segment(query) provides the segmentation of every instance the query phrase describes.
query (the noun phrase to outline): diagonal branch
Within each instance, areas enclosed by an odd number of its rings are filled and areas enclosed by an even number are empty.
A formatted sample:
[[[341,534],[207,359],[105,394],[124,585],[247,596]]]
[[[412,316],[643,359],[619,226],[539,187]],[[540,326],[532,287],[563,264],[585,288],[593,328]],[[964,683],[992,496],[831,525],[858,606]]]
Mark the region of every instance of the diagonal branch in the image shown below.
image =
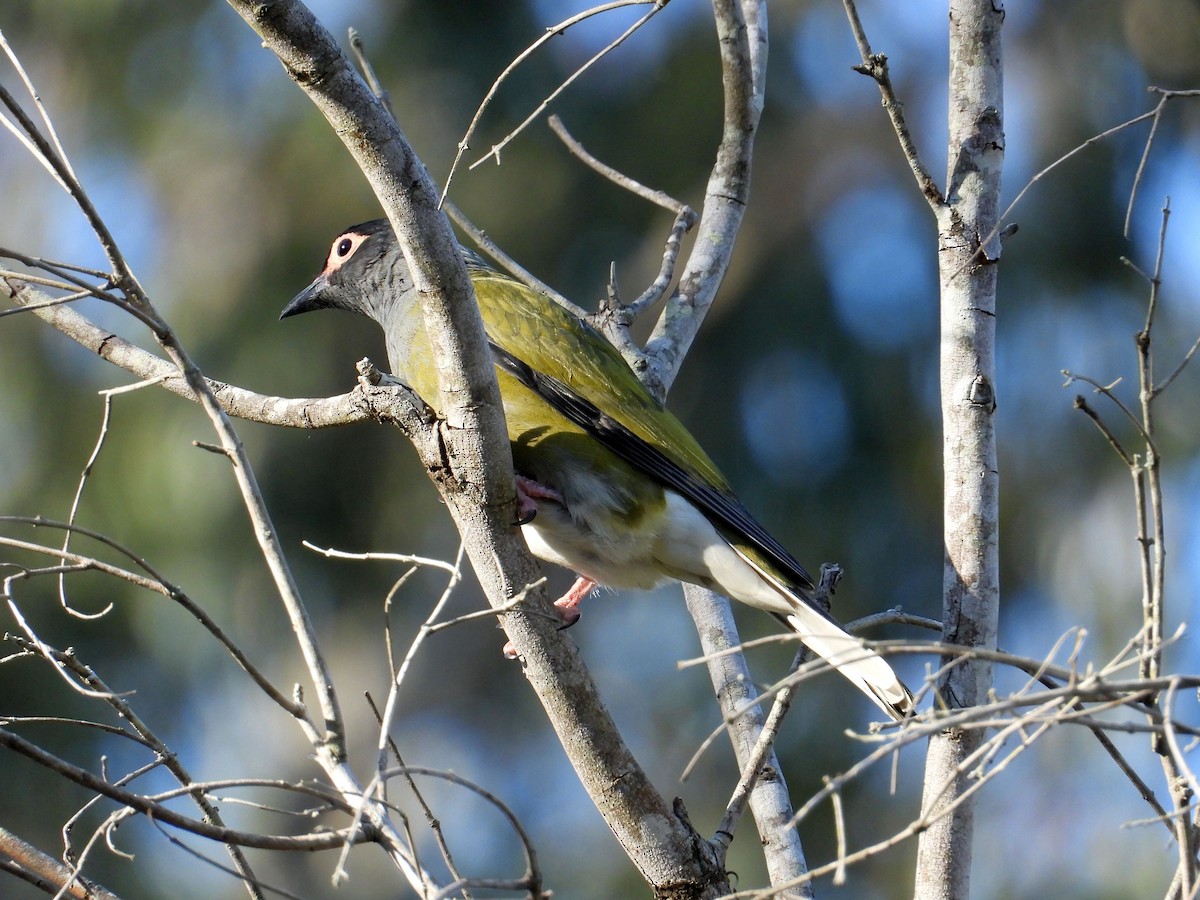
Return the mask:
[[[0,866],[14,875],[41,887],[51,886],[59,891],[59,895],[74,900],[120,900],[117,896],[95,882],[84,878],[71,868],[41,851],[4,827],[0,826],[0,856],[8,858]]]
[[[441,393],[438,406],[447,420],[433,433],[439,454],[422,458],[441,473],[439,485],[492,607],[500,607],[540,577],[516,529],[514,479],[492,362],[462,261],[430,178],[392,118],[348,64],[331,37],[299,2],[229,0],[330,122],[369,181],[397,233],[421,301],[422,316],[437,359]],[[556,631],[543,588],[534,588],[529,602],[503,612],[501,623],[525,664],[525,671],[593,801],[647,881],[656,886],[693,884],[699,893],[724,883],[724,877],[700,851],[696,836],[678,812],[656,792],[621,739],[573,645]]]
[[[369,838],[365,833],[341,830],[299,835],[267,835],[235,830],[185,816],[155,800],[117,786],[89,771],[62,760],[6,729],[0,727],[0,746],[7,748],[42,766],[52,770],[87,789],[116,801],[133,810],[204,837],[241,846],[265,849],[304,850],[337,849],[347,842],[360,842]]]
[[[78,344],[142,380],[155,380],[163,389],[199,403],[199,397],[174,364],[102,328],[75,310],[34,289],[22,279],[0,276],[1,289],[22,309],[28,310]],[[228,415],[258,423],[303,428],[325,428],[367,420],[372,416],[357,391],[330,398],[284,398],[265,395],[212,379],[205,379],[210,391],[222,410]]]
[[[440,202],[445,203],[451,182],[463,156],[470,147],[470,141],[485,111],[503,83],[511,73],[548,41],[564,33],[568,28],[591,17],[625,6],[645,4],[659,0],[615,0],[585,10],[545,30],[544,34],[514,58],[495,80],[474,114],[465,134],[459,142],[456,155],[446,179]]]

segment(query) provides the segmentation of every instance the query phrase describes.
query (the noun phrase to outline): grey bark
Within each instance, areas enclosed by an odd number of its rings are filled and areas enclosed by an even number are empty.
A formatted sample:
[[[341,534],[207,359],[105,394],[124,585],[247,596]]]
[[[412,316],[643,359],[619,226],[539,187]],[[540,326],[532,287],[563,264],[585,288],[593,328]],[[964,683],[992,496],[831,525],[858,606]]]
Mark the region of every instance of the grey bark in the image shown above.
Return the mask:
[[[1001,29],[1005,13],[999,0],[954,0],[950,3],[949,160],[945,200],[938,210],[941,309],[941,396],[943,421],[944,527],[943,637],[947,642],[990,649],[996,646],[999,603],[998,531],[999,484],[994,426],[995,396],[995,333],[1000,179],[1003,159]],[[932,738],[928,749],[921,819],[928,827],[920,837],[914,896],[922,900],[965,900],[969,897],[976,795],[961,796],[970,784],[970,757],[986,737],[986,731],[950,729]],[[937,685],[938,694],[950,708],[961,708],[985,702],[992,683],[991,663],[973,659],[950,669]]]

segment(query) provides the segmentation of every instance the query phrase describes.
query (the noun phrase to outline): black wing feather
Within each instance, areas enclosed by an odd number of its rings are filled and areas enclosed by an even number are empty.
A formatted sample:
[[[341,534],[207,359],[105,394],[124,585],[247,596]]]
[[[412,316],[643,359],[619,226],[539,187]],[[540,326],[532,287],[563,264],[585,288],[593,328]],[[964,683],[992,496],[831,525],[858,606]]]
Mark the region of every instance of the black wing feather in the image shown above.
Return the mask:
[[[699,479],[661,451],[609,416],[558,379],[537,371],[493,342],[489,342],[497,365],[541,397],[563,416],[589,433],[612,452],[697,505],[706,516],[743,537],[766,555],[781,573],[802,590],[812,590],[813,583],[805,569],[749,512],[735,497],[716,489]]]

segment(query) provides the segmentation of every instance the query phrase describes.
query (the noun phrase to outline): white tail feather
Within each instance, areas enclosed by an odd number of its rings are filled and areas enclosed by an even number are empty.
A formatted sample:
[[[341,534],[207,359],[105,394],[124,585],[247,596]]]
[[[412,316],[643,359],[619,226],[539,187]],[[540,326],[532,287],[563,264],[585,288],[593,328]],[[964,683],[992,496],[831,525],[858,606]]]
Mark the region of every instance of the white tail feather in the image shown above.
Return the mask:
[[[903,720],[913,712],[914,698],[886,661],[864,645],[862,641],[846,632],[833,622],[801,602],[786,619],[804,643],[872,699],[883,711],[896,720]]]
[[[887,662],[859,639],[801,599],[735,546],[730,548],[787,602],[789,609],[784,615],[803,643],[856,686],[893,719],[901,722],[915,711],[915,698]]]
[[[668,571],[676,578],[709,586],[731,598],[784,617],[807,646],[845,676],[891,717],[901,721],[914,711],[914,698],[886,661],[809,604],[748,555],[728,541],[692,503],[668,489],[666,525],[653,546],[653,559],[657,572]],[[620,584],[620,570],[591,576],[600,583]]]

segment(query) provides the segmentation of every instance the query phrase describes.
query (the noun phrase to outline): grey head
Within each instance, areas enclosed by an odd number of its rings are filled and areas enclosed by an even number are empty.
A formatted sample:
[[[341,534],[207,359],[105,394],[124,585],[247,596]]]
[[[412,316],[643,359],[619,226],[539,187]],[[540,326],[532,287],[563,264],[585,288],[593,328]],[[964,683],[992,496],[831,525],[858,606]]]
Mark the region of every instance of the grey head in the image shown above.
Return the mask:
[[[387,219],[375,219],[346,229],[334,239],[321,272],[313,282],[289,302],[280,315],[280,319],[319,309],[342,309],[367,316],[384,325],[395,311],[396,300],[411,301],[413,284],[410,274],[390,223]],[[470,272],[497,274],[483,259],[473,252],[460,246],[460,252]]]
[[[281,314],[280,319],[319,309],[342,309],[370,317],[382,325],[388,322],[398,301],[409,300],[412,295],[412,280],[390,223],[385,219],[377,219],[347,228],[333,241],[321,272],[308,286],[289,302]]]

